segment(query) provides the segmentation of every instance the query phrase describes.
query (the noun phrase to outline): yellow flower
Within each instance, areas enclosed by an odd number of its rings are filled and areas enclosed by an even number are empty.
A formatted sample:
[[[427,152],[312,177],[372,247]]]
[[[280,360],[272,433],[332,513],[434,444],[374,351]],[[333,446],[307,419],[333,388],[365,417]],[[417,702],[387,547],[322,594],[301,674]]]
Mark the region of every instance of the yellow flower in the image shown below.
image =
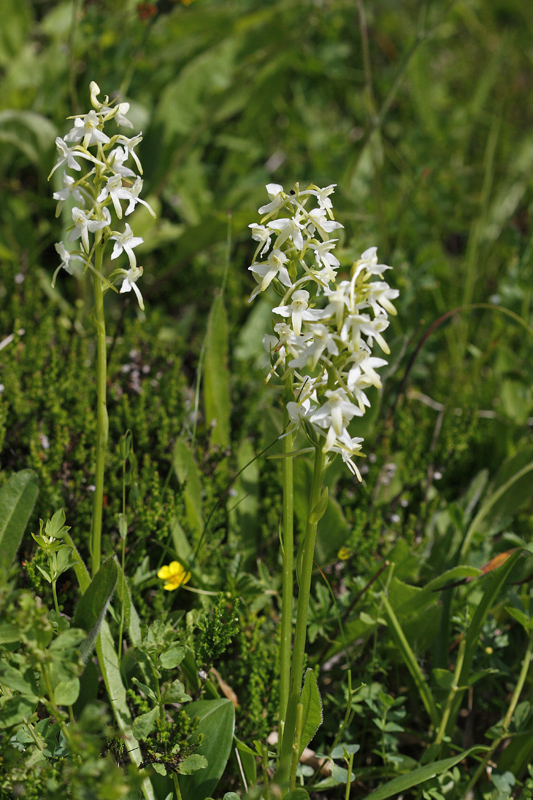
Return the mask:
[[[177,589],[179,586],[188,582],[191,576],[191,572],[186,572],[183,566],[178,561],[173,561],[168,566],[164,566],[159,570],[158,575],[159,578],[166,581],[163,588],[170,591]]]

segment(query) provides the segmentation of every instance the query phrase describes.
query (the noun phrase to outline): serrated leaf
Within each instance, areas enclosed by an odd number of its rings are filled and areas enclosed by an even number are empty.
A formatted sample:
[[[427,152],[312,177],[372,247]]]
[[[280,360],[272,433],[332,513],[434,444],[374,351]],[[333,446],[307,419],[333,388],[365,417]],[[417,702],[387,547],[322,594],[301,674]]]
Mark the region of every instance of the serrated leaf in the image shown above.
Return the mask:
[[[135,718],[132,728],[134,736],[138,739],[146,739],[155,727],[159,712],[158,706],[150,711]]]
[[[314,671],[308,668],[305,675],[303,688],[300,701],[303,706],[302,725],[302,730],[300,738],[300,747],[299,758],[303,751],[315,735],[322,722],[322,703]]]
[[[38,493],[37,474],[32,470],[23,470],[11,476],[0,490],[0,568],[8,569],[15,558]]]

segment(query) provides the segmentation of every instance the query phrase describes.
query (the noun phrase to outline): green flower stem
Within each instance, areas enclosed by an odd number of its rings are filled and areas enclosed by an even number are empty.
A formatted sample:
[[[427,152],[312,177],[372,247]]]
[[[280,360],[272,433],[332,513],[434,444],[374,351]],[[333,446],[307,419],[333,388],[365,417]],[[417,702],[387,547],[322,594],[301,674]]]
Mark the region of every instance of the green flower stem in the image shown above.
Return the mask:
[[[294,510],[293,458],[287,454],[292,453],[294,442],[294,434],[288,434],[282,440],[284,453],[282,478],[283,484],[283,510],[282,533],[283,564],[280,657],[279,735],[278,742],[278,750],[280,749],[289,695],[290,681],[292,631],[293,586],[294,536],[294,528],[293,524]],[[288,414],[285,409],[284,420],[284,428],[290,423]]]
[[[301,565],[297,606],[297,616],[292,659],[290,693],[280,755],[280,777],[282,781],[288,779],[296,731],[297,715],[297,709],[300,698],[302,684],[307,628],[307,622],[317,525],[318,523],[313,513],[321,497],[326,457],[322,449],[322,444],[316,444],[315,449],[315,456],[313,480],[308,509],[308,517],[301,557]]]
[[[459,686],[459,680],[463,666],[467,636],[463,635],[460,642],[458,655],[454,673],[453,683],[448,694],[440,723],[435,740],[435,745],[441,745],[445,735],[451,711]]]
[[[172,773],[176,797],[176,800],[182,800],[182,797],[179,785],[178,777],[176,773]]]
[[[494,754],[504,740],[508,737],[508,733],[512,718],[517,705],[526,680],[533,654],[533,635],[530,631],[527,648],[524,657],[519,677],[514,691],[505,717],[502,724],[503,735],[493,741],[490,749],[485,755],[483,760],[474,774],[466,790],[466,795],[471,792],[481,777],[487,765]]]
[[[101,542],[103,503],[105,462],[108,435],[107,392],[107,356],[103,286],[100,278],[94,274],[94,315],[97,343],[96,381],[97,397],[97,429],[95,486],[91,538],[91,571],[93,576],[98,572],[101,560]],[[96,231],[95,263],[96,269],[101,273],[103,254],[103,247],[101,243],[101,231]]]

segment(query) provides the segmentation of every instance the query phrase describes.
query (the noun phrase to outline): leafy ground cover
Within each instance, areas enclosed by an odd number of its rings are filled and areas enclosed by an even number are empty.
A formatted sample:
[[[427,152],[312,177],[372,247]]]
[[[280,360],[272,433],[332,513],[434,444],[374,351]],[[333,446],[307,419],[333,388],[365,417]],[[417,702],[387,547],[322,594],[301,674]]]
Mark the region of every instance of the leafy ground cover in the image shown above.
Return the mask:
[[[533,790],[530,615],[532,447],[531,302],[531,80],[533,8],[516,0],[458,0],[454,3],[334,0],[157,2],[7,2],[0,37],[0,466],[1,609],[0,638],[0,791],[1,797],[261,798],[528,798]],[[297,765],[292,787],[277,761],[281,680],[279,643],[282,608],[283,428],[281,387],[265,386],[264,333],[271,333],[273,295],[246,302],[256,283],[248,270],[256,250],[248,226],[258,222],[267,184],[336,185],[335,218],[344,225],[336,251],[343,280],[363,251],[376,244],[390,284],[400,292],[386,337],[391,351],[366,415],[349,426],[353,436],[365,437],[360,483],[338,457],[324,475],[330,498],[318,525],[308,617],[301,735],[313,750]],[[98,425],[93,299],[89,282],[61,272],[50,286],[59,258],[53,243],[67,240],[71,218],[57,210],[51,193],[61,191],[54,142],[69,130],[68,115],[86,113],[89,81],[130,103],[128,116],[143,138],[136,150],[144,168],[142,196],[158,214],[155,222],[143,205],[127,217],[138,237],[145,311],[132,293],[106,297],[108,445],[105,461],[101,570],[90,574]],[[297,546],[306,535],[313,459],[304,453],[294,461],[294,515]],[[158,573],[165,565],[175,577],[176,591],[165,591]],[[300,433],[295,450],[309,444]]]

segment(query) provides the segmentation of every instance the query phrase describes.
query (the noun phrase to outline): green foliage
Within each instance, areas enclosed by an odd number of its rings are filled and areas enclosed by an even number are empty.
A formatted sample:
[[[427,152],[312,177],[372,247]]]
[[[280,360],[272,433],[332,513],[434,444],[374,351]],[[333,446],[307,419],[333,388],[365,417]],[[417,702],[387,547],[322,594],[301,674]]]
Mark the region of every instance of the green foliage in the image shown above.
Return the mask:
[[[325,474],[330,498],[319,525],[307,655],[324,705],[324,720],[311,745],[336,765],[330,777],[307,775],[308,787],[291,793],[305,798],[317,783],[334,799],[345,797],[347,774],[355,774],[352,796],[462,797],[484,754],[462,746],[498,741],[519,675],[530,619],[529,556],[519,555],[484,574],[491,560],[529,542],[531,531],[530,423],[533,412],[531,336],[522,321],[531,318],[532,249],[530,223],[533,200],[529,41],[533,14],[529,3],[364,3],[368,38],[347,2],[224,0],[158,3],[153,17],[143,18],[136,2],[7,2],[0,32],[0,272],[0,557],[13,565],[2,588],[0,734],[1,796],[137,798],[156,767],[202,785],[208,768],[196,758],[217,735],[206,727],[204,742],[187,711],[195,702],[224,704],[224,748],[231,740],[231,710],[209,668],[212,664],[238,698],[235,726],[242,740],[265,739],[276,728],[281,495],[279,460],[259,457],[228,487],[229,481],[282,431],[274,394],[263,391],[261,336],[266,330],[260,304],[248,313],[249,226],[268,182],[335,182],[345,237],[340,243],[342,272],[365,247],[376,243],[401,293],[384,391],[372,397],[372,420],[352,433],[366,436],[362,486],[335,465]],[[66,115],[80,111],[79,97],[93,78],[107,94],[122,91],[145,138],[141,146],[145,184],[159,219],[151,229],[144,209],[135,211],[146,281],[146,317],[124,296],[108,299],[110,449],[108,455],[103,538],[107,558],[119,553],[126,520],[125,578],[111,598],[110,574],[84,622],[94,629],[107,607],[96,648],[102,659],[82,665],[76,625],[88,600],[80,600],[91,516],[95,431],[92,329],[86,283],[61,274],[54,290],[49,283],[57,261],[53,243],[64,237],[71,220],[54,216],[45,181]],[[480,778],[474,789],[482,798],[531,793],[531,677],[526,674],[509,727],[508,746],[495,752],[491,784]],[[71,529],[46,551],[26,534],[63,507]],[[163,592],[155,573],[174,557],[191,563],[191,582],[176,592]],[[307,521],[309,463],[295,460],[297,533]],[[222,783],[204,791],[243,794],[238,764],[221,757]],[[59,701],[75,698],[74,720],[60,702],[57,716],[43,687],[45,664]],[[133,437],[123,509],[121,438],[128,429]],[[138,732],[146,767],[126,766]],[[158,800],[173,790],[169,778],[158,773]],[[493,304],[444,317],[468,302]],[[45,757],[21,722],[29,719]],[[6,496],[16,513],[6,528]],[[227,262],[228,208],[233,243]],[[59,720],[69,730],[69,758]],[[219,593],[214,608],[204,591]]]
[[[198,625],[198,631],[195,641],[195,650],[198,663],[208,672],[209,667],[218,662],[221,656],[227,649],[239,629],[238,613],[239,609],[239,602],[234,599],[228,599],[225,595],[220,595],[215,606],[210,613],[205,615]]]

